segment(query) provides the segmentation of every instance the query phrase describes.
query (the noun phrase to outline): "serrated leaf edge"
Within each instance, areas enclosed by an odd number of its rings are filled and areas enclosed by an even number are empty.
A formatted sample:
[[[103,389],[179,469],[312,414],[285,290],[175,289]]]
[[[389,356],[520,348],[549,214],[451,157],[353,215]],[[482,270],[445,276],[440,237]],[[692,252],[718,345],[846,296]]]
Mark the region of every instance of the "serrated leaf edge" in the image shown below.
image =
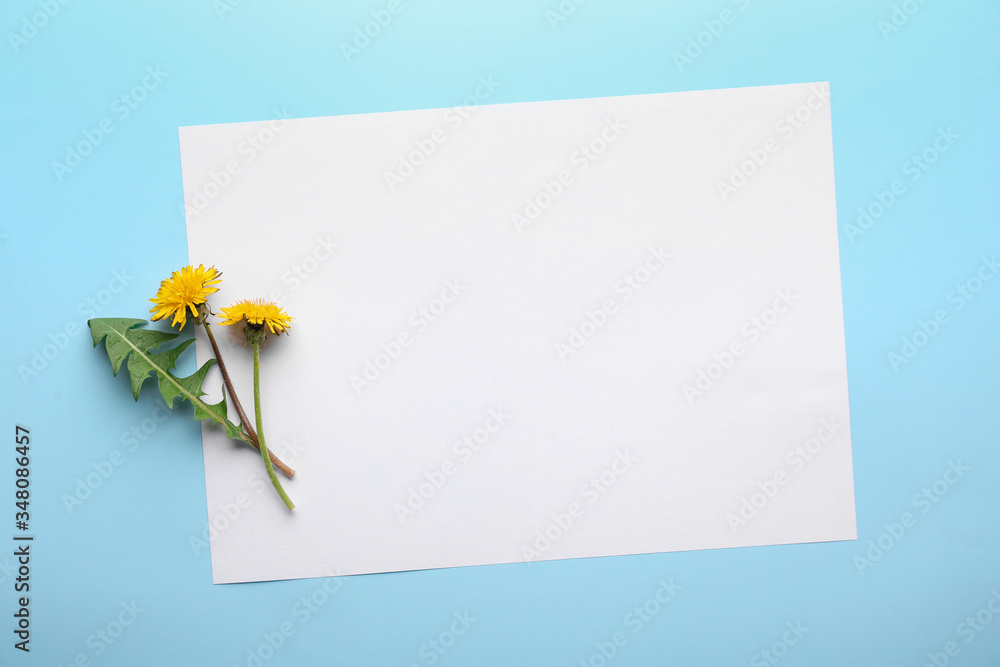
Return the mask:
[[[169,372],[169,368],[164,369],[154,362],[147,350],[143,350],[127,338],[126,333],[139,326],[148,323],[144,320],[137,320],[125,328],[122,334],[110,326],[94,343],[95,347],[112,333],[117,335],[131,350],[124,361],[127,369],[133,353],[137,354],[141,357],[150,365],[153,372],[163,376],[171,384],[176,388],[178,394],[173,396],[167,405],[169,409],[173,409],[174,399],[179,395],[190,402],[205,415],[200,417],[196,408],[194,419],[199,420],[209,419],[223,426],[229,436],[244,440],[240,428],[231,422],[226,414],[220,414],[212,409],[226,404],[224,392],[222,401],[214,405],[207,404],[184,387],[181,382],[201,373],[204,368],[214,363],[214,359],[209,360],[198,370],[193,374],[184,378],[178,378]],[[129,318],[95,318],[87,322],[93,334],[93,326],[90,322],[117,319],[123,320]],[[135,400],[138,401],[138,392],[145,381],[143,378],[134,394]],[[191,343],[182,343],[183,346]],[[107,340],[105,346],[107,352]]]

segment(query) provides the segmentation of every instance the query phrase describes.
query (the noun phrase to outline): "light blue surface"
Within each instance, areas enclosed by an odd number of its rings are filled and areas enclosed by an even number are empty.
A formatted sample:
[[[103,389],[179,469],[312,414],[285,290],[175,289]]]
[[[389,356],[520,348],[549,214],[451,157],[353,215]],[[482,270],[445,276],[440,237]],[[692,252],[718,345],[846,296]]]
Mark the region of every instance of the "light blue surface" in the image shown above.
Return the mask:
[[[401,0],[390,24],[348,60],[340,46],[391,2],[77,2],[9,0],[0,8],[1,266],[4,308],[0,499],[0,545],[13,545],[14,424],[32,429],[31,654],[13,649],[13,547],[0,549],[1,665],[129,665],[430,665],[631,665],[925,665],[995,666],[1000,660],[1000,618],[983,611],[1000,585],[1000,280],[991,280],[962,308],[951,292],[1000,251],[997,200],[1000,5],[991,0],[672,2],[588,0],[554,28],[546,17],[560,2],[416,2]],[[85,322],[91,314],[141,317],[160,280],[186,262],[177,126],[268,119],[279,108],[296,117],[454,106],[473,92],[481,75],[501,83],[490,104],[830,80],[831,84],[859,541],[480,567],[329,579],[213,586],[207,549],[196,554],[188,538],[201,536],[207,517],[198,423],[175,414],[158,425],[155,391],[131,402],[124,378],[112,378],[103,351],[92,350]],[[949,319],[909,362],[894,370],[888,356],[940,309]],[[51,166],[106,118],[114,129],[61,180]],[[727,8],[733,21],[681,72],[672,58]],[[848,238],[847,228],[897,178],[906,189],[863,235]],[[68,512],[63,499],[116,451],[124,458],[81,505]],[[960,137],[914,182],[904,168],[948,127]],[[951,461],[968,468],[936,503],[924,505],[914,497],[943,477]],[[880,538],[892,548],[861,573],[858,562]],[[655,602],[661,579],[682,587],[663,608]],[[145,79],[148,90],[131,110],[117,102]],[[35,376],[20,377],[36,351],[51,356]],[[907,511],[915,519],[898,540],[888,533]],[[96,633],[117,632],[119,619],[132,623],[108,645]],[[645,604],[658,611],[640,624],[632,609]],[[883,35],[878,22],[891,20],[896,6],[899,29]],[[126,433],[151,431],[131,452]],[[759,654],[770,646],[785,654],[771,663]],[[617,631],[627,640],[609,660],[611,643]],[[975,632],[965,619],[992,620]],[[429,641],[453,642],[436,653]]]

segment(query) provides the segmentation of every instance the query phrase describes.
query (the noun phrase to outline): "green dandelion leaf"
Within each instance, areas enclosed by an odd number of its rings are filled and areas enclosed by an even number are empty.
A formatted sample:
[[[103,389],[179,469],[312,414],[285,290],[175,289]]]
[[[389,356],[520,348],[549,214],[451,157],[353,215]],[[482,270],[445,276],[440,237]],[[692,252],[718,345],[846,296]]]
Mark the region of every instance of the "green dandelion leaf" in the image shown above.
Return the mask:
[[[103,339],[113,372],[116,377],[124,362],[128,370],[133,396],[137,401],[141,387],[151,374],[155,374],[161,394],[169,408],[173,409],[176,397],[189,401],[194,407],[194,420],[209,420],[224,427],[228,436],[233,439],[246,440],[240,429],[228,419],[225,392],[221,401],[216,404],[208,404],[200,398],[207,393],[201,390],[205,377],[215,360],[211,358],[193,374],[184,378],[179,378],[170,372],[179,357],[195,340],[190,338],[171,348],[159,352],[161,346],[174,340],[179,334],[137,327],[148,324],[146,320],[126,318],[96,318],[88,321],[92,334],[95,348]]]

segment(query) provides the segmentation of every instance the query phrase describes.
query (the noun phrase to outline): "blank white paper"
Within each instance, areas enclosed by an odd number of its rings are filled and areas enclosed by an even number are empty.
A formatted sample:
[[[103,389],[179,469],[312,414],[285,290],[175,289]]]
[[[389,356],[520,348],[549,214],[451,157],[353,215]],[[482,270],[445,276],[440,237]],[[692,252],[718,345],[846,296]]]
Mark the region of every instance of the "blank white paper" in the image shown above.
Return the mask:
[[[211,426],[203,429],[213,581],[223,583],[701,549],[856,539],[856,531],[828,84],[821,83],[310,118],[180,128],[190,262],[222,270],[221,290],[209,300],[215,311],[241,298],[271,298],[295,318],[289,335],[270,341],[262,353],[262,409],[267,442],[298,474],[282,482],[298,507],[290,514],[269,485],[260,455]],[[251,353],[227,327],[214,327],[246,410],[253,412]],[[214,370],[205,384],[213,401],[221,397],[221,380]],[[199,330],[198,362],[212,352]]]

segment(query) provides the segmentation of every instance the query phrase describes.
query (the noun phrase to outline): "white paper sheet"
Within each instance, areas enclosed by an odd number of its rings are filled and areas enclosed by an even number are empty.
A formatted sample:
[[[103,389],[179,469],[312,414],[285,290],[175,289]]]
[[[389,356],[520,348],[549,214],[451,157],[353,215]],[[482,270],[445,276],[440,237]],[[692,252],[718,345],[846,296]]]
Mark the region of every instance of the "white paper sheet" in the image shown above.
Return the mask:
[[[268,484],[259,455],[206,426],[204,444],[213,577],[221,583],[769,544],[856,539],[828,85],[821,83],[386,113],[180,128],[190,259],[223,271],[222,290],[209,301],[216,311],[239,298],[271,297],[296,318],[290,335],[271,342],[262,353],[262,403],[269,446],[299,472],[283,484],[298,507],[290,514]],[[216,326],[245,407],[253,410],[249,351]],[[199,331],[199,364],[211,355]],[[222,386],[214,370],[206,387]]]

